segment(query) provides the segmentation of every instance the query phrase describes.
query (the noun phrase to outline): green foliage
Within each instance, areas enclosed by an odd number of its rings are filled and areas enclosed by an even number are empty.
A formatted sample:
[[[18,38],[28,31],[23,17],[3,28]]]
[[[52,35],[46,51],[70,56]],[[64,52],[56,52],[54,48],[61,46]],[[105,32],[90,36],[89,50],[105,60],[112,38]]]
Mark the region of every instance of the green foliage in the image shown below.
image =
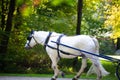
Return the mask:
[[[32,0],[17,0],[16,6],[16,10],[14,14],[13,26],[10,37],[9,42],[7,54],[5,56],[4,60],[1,60],[5,63],[5,67],[4,70],[0,70],[1,71],[8,73],[52,73],[51,64],[50,60],[44,49],[43,50],[42,46],[38,46],[29,51],[26,51],[24,48],[25,43],[28,35],[31,30],[38,30],[53,31],[66,34],[67,35],[75,35],[76,31],[77,15],[76,17],[77,11],[77,1],[75,0],[37,0],[39,5],[33,5],[33,2],[36,0],[30,1]],[[96,0],[84,0],[83,8],[82,23],[82,34],[85,34],[99,36],[104,33],[108,31],[108,30],[103,28],[104,24],[104,10],[103,6],[105,6],[105,2],[104,1]],[[74,60],[73,59],[69,60],[63,59],[59,64],[60,66],[58,67],[62,68],[63,71],[72,73],[77,70],[79,70],[79,67],[82,65],[77,65],[75,70],[74,68],[73,70],[73,65],[70,64],[72,64]],[[113,45],[111,41],[111,40],[106,39],[108,40],[100,40],[101,52],[104,53],[114,53],[112,52],[114,48],[112,47]],[[87,66],[86,72],[91,64],[92,63],[88,63],[88,68]],[[4,34],[2,31],[1,27],[0,30],[0,34]],[[81,64],[81,60],[80,58],[78,63]],[[110,45],[110,47],[106,47],[106,45]],[[61,66],[64,62],[65,66]],[[0,40],[1,42],[1,38],[0,36]],[[2,59],[1,57],[0,55],[0,59]],[[1,13],[1,8],[0,11]],[[0,66],[1,68],[1,63]],[[0,19],[1,21],[1,17]]]
[[[114,42],[111,38],[107,37],[106,38],[102,37],[98,38],[98,39],[100,47],[100,54],[103,54],[108,55],[106,54],[110,55],[114,55],[112,54],[115,53],[115,47]],[[109,45],[109,46],[108,47],[108,45]]]
[[[64,4],[71,6],[75,6],[73,5],[75,2],[75,0],[58,0],[60,1],[56,0],[52,0],[51,3],[53,6],[58,6],[62,4],[63,4],[66,5]]]
[[[82,30],[81,30],[83,34],[93,35],[96,36],[101,36],[99,35],[103,34],[107,32],[107,29],[103,28],[103,25],[105,20],[104,19],[104,15],[103,17],[104,13],[104,9],[103,6],[105,5],[105,1],[97,0],[91,0],[93,1],[89,0],[84,0],[83,9],[83,16],[82,20],[83,18],[82,23]]]
[[[69,11],[67,10],[69,7],[69,6],[64,9],[60,6],[56,8],[58,9],[56,10],[53,6],[51,9],[52,4],[51,7],[49,3],[45,3],[45,4],[44,6],[40,6],[40,7],[36,9],[35,13],[34,13],[28,17],[24,19],[26,20],[24,24],[24,26],[28,27],[29,25],[29,28],[33,29],[42,30],[46,30],[59,32],[63,33],[72,34],[70,33],[74,34],[76,32],[72,32],[70,31],[75,31],[75,25],[73,16],[74,17],[75,17],[73,12],[76,10],[69,9]],[[49,7],[44,7],[47,6]]]
[[[17,0],[16,3],[17,6],[21,6],[25,1],[26,0]]]

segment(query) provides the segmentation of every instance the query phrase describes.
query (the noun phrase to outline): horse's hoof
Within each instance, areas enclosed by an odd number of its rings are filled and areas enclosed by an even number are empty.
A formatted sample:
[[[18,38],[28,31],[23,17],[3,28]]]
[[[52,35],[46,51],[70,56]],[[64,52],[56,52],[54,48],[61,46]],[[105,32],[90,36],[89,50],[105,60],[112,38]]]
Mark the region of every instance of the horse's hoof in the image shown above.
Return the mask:
[[[55,80],[57,79],[51,78],[51,80]]]
[[[72,80],[79,80],[77,78],[73,78]]]
[[[65,77],[65,73],[63,72],[62,71],[61,76],[64,78]]]

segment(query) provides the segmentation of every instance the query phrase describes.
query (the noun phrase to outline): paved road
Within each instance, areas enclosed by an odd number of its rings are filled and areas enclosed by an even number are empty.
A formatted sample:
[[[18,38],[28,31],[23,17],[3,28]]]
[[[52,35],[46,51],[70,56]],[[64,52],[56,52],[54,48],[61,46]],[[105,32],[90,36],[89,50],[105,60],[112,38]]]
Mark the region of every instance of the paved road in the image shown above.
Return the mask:
[[[13,77],[9,76],[0,76],[0,80],[50,80],[50,78],[46,78],[36,77],[15,77],[11,76]],[[71,80],[73,79],[67,78],[59,78],[56,80]],[[94,80],[92,79],[78,79],[81,80]]]

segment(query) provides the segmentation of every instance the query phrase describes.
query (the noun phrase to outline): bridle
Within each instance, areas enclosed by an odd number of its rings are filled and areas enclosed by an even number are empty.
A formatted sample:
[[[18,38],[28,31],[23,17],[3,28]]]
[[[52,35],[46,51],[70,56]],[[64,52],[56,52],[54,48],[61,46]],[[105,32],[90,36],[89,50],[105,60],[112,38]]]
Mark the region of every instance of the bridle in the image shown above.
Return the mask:
[[[33,41],[34,40],[36,44],[39,44],[37,40],[36,40],[34,36],[29,37],[27,40],[30,42],[26,44],[31,48],[32,48],[30,45],[30,43],[33,37]],[[42,43],[42,42],[41,41],[41,43]]]
[[[36,44],[41,44],[44,42],[44,49],[45,47],[46,49],[46,44],[47,44],[52,34],[52,32],[49,32],[49,33],[45,41],[46,42],[43,41],[42,41],[38,43],[38,42],[35,38],[34,36],[31,36],[26,39],[29,41],[27,44],[31,49],[32,47],[30,45],[31,39],[33,38]]]

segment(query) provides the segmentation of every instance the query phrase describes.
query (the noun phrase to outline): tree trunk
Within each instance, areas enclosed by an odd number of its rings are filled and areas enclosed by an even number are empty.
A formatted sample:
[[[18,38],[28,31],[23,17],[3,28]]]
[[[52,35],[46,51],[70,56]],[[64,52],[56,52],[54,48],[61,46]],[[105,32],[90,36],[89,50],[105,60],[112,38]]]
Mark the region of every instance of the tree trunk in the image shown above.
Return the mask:
[[[77,15],[77,21],[76,34],[77,35],[81,34],[81,27],[82,15],[82,10],[83,4],[83,0],[78,0],[78,3],[77,12],[78,10]],[[78,62],[78,58],[75,58],[73,62],[73,67],[74,67],[78,66],[76,65]]]
[[[116,50],[120,49],[120,38],[117,38],[117,41]]]
[[[78,36],[81,32],[81,27],[82,15],[82,10],[83,4],[83,0],[78,0],[78,6],[77,10],[78,8],[77,17],[77,24],[76,33]]]
[[[5,54],[7,52],[7,48],[10,34],[12,27],[12,21],[13,15],[15,8],[15,0],[10,0],[9,10],[7,19],[6,26],[4,33],[2,36],[1,44],[0,48],[0,52],[1,54]],[[6,6],[7,6],[7,5],[6,4]]]
[[[6,23],[6,26],[4,25],[4,27],[1,27],[4,33],[2,35],[2,39],[1,37],[2,41],[1,39],[0,53],[0,71],[3,71],[4,73],[4,68],[6,63],[4,61],[5,55],[7,51],[7,48],[10,34],[12,27],[12,21],[13,15],[15,8],[15,0],[10,0],[9,5],[10,3],[9,7],[9,11],[7,16],[7,20],[2,20],[7,22]],[[5,7],[9,6],[6,4],[7,5],[3,7]],[[6,22],[3,23],[1,24],[4,24],[5,23]],[[5,27],[5,32],[4,30]],[[3,17],[2,19],[4,19]],[[7,2],[7,1],[6,0],[6,2]],[[2,22],[2,21],[1,20],[1,22]]]

